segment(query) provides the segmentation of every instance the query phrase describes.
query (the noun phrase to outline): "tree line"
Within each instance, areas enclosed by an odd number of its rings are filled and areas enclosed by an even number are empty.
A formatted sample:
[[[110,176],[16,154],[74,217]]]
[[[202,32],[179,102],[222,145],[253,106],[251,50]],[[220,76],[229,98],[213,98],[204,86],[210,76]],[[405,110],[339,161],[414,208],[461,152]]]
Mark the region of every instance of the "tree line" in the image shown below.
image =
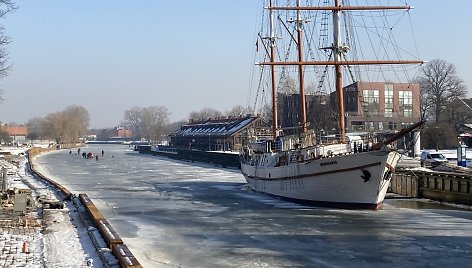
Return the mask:
[[[467,117],[460,118],[448,116],[447,109],[456,98],[465,98],[467,93],[467,88],[463,80],[458,76],[454,65],[442,60],[434,60],[421,67],[420,74],[415,80],[420,86],[420,103],[421,117],[428,121],[422,133],[422,148],[450,148],[458,145],[458,126],[472,120],[472,113]],[[59,143],[72,143],[76,142],[87,133],[89,124],[89,113],[84,107],[76,105],[66,107],[63,111],[51,113],[43,118],[37,117],[30,119],[27,124],[29,128],[29,135],[31,139],[52,139]],[[169,110],[163,106],[150,106],[148,107],[134,107],[125,111],[121,125],[132,130],[136,139],[143,139],[157,143],[166,140],[168,135],[174,132],[182,125],[189,122],[184,120],[171,123]],[[194,121],[203,121],[209,118],[216,118],[224,116],[239,116],[254,112],[251,109],[240,105],[236,105],[226,112],[222,112],[209,107],[205,107],[198,111],[189,112],[188,118]],[[266,120],[270,121],[270,113],[265,113]]]
[[[150,106],[148,107],[135,107],[125,111],[124,114],[124,121],[122,124],[127,128],[133,130],[134,136],[138,139],[144,139],[154,143],[158,143],[167,140],[167,136],[175,131],[188,122],[185,120],[174,122],[170,122],[170,113],[166,107],[162,106]],[[224,113],[209,107],[205,107],[198,111],[194,111],[190,112],[188,118],[193,121],[203,121],[212,118],[216,118],[224,116],[239,116],[251,113],[251,109],[237,104],[228,111]]]
[[[50,139],[54,140],[58,143],[76,143],[80,142],[82,137],[86,135],[88,131],[89,123],[90,119],[88,111],[83,107],[78,105],[72,105],[67,107],[62,111],[50,113],[44,117],[34,117],[27,122],[29,139]]]
[[[453,117],[449,111],[451,103],[457,98],[465,98],[468,90],[464,82],[457,74],[455,66],[443,60],[433,60],[420,68],[420,74],[415,80],[420,86],[420,103],[421,117],[428,122],[422,132],[421,147],[426,148],[449,148],[458,146],[458,129],[461,125],[472,121],[472,112],[460,117]],[[29,139],[52,139],[59,143],[72,143],[79,142],[81,137],[87,134],[90,119],[88,111],[84,107],[77,105],[71,105],[61,111],[48,114],[44,118],[36,117],[29,120],[27,124],[29,131]],[[182,125],[187,124],[187,120],[171,122],[169,110],[163,106],[151,106],[147,107],[134,107],[124,112],[123,120],[120,125],[132,130],[136,139],[143,139],[157,143],[167,140],[167,136],[175,131]],[[205,107],[198,111],[189,112],[188,119],[195,121],[203,121],[209,118],[216,118],[224,116],[239,116],[253,113],[251,108],[240,105],[236,105],[226,112],[222,112],[209,107]],[[263,116],[268,123],[271,116],[270,107],[266,107]],[[1,137],[7,138],[6,133],[0,133]],[[2,65],[0,52],[0,66]]]
[[[60,111],[47,114],[45,117],[35,117],[30,119],[26,124],[28,128],[29,138],[33,140],[38,139],[47,139],[56,141],[58,143],[78,143],[88,134],[90,118],[89,113],[85,108],[79,105],[71,105]],[[148,107],[134,107],[124,112],[123,120],[120,124],[126,128],[132,130],[134,138],[139,139],[144,139],[151,142],[156,143],[167,140],[167,136],[189,121],[183,120],[175,122],[170,121],[170,113],[166,107],[162,106],[150,106]],[[223,116],[240,116],[249,113],[250,109],[238,105],[224,113],[214,109],[206,107],[198,111],[190,112],[189,119],[196,121],[200,121]]]
[[[422,131],[421,140],[421,144],[422,148],[430,148],[443,149],[456,147],[460,144],[457,139],[459,135],[458,131],[460,126],[465,123],[471,123],[472,119],[472,113],[464,113],[465,116],[459,118],[450,112],[456,108],[451,106],[456,99],[464,99],[467,95],[468,89],[463,79],[458,76],[456,69],[454,65],[443,60],[435,59],[421,67],[420,74],[416,80],[420,86],[420,104],[421,116],[428,122]]]

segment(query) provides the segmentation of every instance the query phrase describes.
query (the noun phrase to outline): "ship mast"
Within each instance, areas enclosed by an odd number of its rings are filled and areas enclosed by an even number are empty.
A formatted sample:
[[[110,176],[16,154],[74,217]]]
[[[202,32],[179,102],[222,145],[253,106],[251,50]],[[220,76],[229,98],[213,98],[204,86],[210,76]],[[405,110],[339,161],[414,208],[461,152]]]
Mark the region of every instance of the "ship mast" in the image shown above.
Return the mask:
[[[304,65],[300,64],[298,67],[299,83],[300,105],[300,121],[301,133],[306,133],[307,126],[306,121],[306,106],[304,86]],[[297,9],[297,18],[295,22],[296,24],[297,34],[298,56],[298,61],[301,62],[303,61],[303,39],[302,41],[303,33],[303,25],[304,21],[301,17],[301,11]],[[300,1],[302,0],[297,0],[297,7],[300,7]]]
[[[275,70],[276,64],[271,64],[271,76],[272,98],[272,104],[273,126],[273,136],[274,140],[278,137],[278,125],[277,100],[276,77]],[[276,38],[274,26],[274,13],[272,9],[273,3],[272,5],[272,0],[269,1],[270,34],[269,40],[270,46],[270,63],[274,63],[275,59],[275,42]]]
[[[335,67],[335,87],[337,94],[338,118],[338,124],[340,132],[340,139],[341,143],[345,143],[345,128],[344,97],[342,85],[342,66],[338,64]],[[334,56],[334,63],[341,63],[342,51],[340,45],[340,34],[339,36],[340,29],[339,14],[340,10],[333,10],[333,46],[332,48]],[[335,6],[338,7],[339,5],[339,0],[335,0]]]
[[[342,80],[342,66],[347,65],[351,66],[356,65],[381,65],[404,64],[421,64],[425,61],[417,60],[360,60],[348,61],[347,59],[343,61],[343,55],[349,48],[341,44],[340,33],[340,12],[345,11],[386,10],[409,10],[414,7],[406,6],[344,6],[340,5],[339,0],[334,0],[334,6],[300,6],[300,0],[297,0],[297,6],[273,6],[272,0],[270,0],[269,10],[270,18],[270,62],[260,62],[259,65],[271,65],[272,80],[274,131],[274,140],[277,136],[277,97],[275,75],[275,66],[299,66],[299,76],[301,115],[301,132],[306,133],[306,107],[304,89],[304,66],[322,65],[335,66],[335,85],[337,96],[337,104],[339,112],[338,120],[341,142],[345,144],[345,135],[346,131],[345,126],[344,98]],[[329,10],[333,12],[333,43],[331,47],[321,49],[332,49],[334,56],[334,61],[303,61],[302,42],[303,21],[301,17],[301,11],[321,11],[324,10]],[[297,61],[287,62],[289,61],[275,61],[275,46],[274,17],[273,10],[292,10],[297,11],[296,25],[297,29],[298,57]]]

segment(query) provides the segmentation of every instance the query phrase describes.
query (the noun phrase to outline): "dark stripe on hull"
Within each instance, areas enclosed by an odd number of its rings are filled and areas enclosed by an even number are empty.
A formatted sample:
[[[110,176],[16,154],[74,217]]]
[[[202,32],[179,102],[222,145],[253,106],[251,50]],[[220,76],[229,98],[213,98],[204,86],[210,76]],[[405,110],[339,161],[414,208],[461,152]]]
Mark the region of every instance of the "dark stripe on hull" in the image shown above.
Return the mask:
[[[280,180],[296,179],[315,176],[319,176],[328,174],[345,172],[349,171],[362,169],[374,166],[381,165],[381,162],[377,162],[370,164],[356,167],[343,169],[339,169],[335,170],[316,173],[306,174],[288,177],[278,178],[269,178],[254,176],[249,175],[246,173],[242,172],[244,176],[246,176],[249,178],[260,180],[273,180],[271,181]]]
[[[382,203],[377,204],[365,203],[355,203],[337,202],[333,202],[319,201],[309,200],[297,199],[281,196],[275,195],[265,192],[258,191],[251,188],[253,191],[274,197],[275,197],[282,200],[289,201],[295,203],[306,205],[321,207],[333,208],[348,209],[359,209],[374,210],[378,210],[382,205]]]

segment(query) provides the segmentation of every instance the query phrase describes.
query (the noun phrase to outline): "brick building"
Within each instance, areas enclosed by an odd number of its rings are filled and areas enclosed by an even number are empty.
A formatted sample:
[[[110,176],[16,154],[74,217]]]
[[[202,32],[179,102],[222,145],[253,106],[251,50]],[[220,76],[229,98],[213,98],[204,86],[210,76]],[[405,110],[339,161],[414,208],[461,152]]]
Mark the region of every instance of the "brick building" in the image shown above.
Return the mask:
[[[344,102],[346,117],[346,129],[349,131],[377,131],[400,130],[420,120],[420,90],[418,84],[410,83],[363,82],[357,82],[343,88],[344,92]],[[331,97],[331,102],[335,104],[335,96],[332,92]]]
[[[27,126],[13,125],[9,125],[5,124],[0,126],[0,130],[4,131],[5,132],[11,137],[13,142],[16,143],[21,143],[25,142],[28,135],[28,128]]]
[[[359,132],[370,131],[379,132],[400,130],[420,120],[420,90],[418,84],[404,83],[366,82],[357,82],[343,88],[344,94],[344,99],[346,126],[347,132]],[[336,117],[337,107],[336,95],[334,91],[329,96],[317,95],[306,95],[306,106],[308,127],[318,131],[322,129],[327,130],[338,129]],[[279,126],[283,129],[290,129],[284,133],[296,134],[298,130],[300,109],[299,108],[300,101],[299,94],[293,94],[279,93],[278,98]]]

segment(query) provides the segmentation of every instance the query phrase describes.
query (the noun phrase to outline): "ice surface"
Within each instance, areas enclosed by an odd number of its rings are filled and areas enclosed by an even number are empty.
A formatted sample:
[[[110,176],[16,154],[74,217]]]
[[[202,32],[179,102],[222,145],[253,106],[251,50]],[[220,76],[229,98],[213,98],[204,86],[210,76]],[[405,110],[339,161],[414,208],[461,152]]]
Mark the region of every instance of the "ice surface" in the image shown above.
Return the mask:
[[[383,209],[378,211],[365,211],[330,209],[305,206],[291,203],[247,190],[243,177],[238,170],[223,169],[204,164],[183,162],[138,154],[129,150],[128,146],[110,145],[92,145],[82,151],[100,152],[103,148],[106,154],[99,161],[83,159],[79,156],[61,151],[37,157],[36,162],[48,173],[75,193],[84,192],[89,195],[144,267],[380,267],[469,266],[472,260],[472,214],[470,210],[434,205],[426,210],[417,204],[429,203],[423,200],[401,199],[387,199]]]

